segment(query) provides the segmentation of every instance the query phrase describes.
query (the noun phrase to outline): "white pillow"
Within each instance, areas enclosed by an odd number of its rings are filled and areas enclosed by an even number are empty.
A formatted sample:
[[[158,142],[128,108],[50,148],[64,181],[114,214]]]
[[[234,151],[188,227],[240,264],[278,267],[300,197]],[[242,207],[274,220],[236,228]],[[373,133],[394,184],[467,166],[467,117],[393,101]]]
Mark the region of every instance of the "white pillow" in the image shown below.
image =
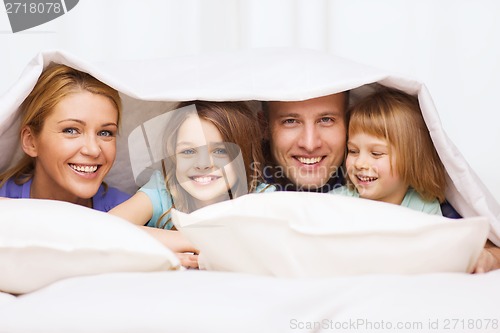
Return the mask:
[[[152,237],[136,226],[116,216],[65,202],[50,200],[22,199],[0,200],[0,291],[18,294],[32,291],[58,280],[69,277],[112,272],[139,272],[178,269],[180,264],[176,256]]]
[[[453,220],[440,216],[430,215],[392,204],[362,199],[317,193],[291,192],[276,192],[272,193],[250,194],[231,201],[222,202],[187,214],[174,210],[172,215],[175,226],[188,237],[201,252],[199,257],[200,265],[207,269],[253,273],[283,277],[322,277],[374,273],[396,273],[409,274],[439,272],[470,272],[483,248],[489,229],[488,220],[482,217]]]

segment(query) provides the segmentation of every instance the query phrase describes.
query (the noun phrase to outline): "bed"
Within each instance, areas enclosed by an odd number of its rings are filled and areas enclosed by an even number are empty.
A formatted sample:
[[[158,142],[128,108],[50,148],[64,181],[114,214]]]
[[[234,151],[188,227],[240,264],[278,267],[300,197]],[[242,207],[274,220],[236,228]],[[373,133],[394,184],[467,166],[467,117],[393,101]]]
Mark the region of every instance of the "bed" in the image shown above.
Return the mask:
[[[290,332],[369,331],[442,332],[500,332],[497,298],[500,293],[500,270],[478,275],[468,274],[486,238],[500,247],[500,205],[488,191],[444,132],[430,94],[423,83],[327,54],[309,50],[272,48],[171,58],[146,61],[93,63],[59,50],[42,52],[34,57],[18,80],[0,100],[0,171],[19,157],[16,147],[17,108],[32,88],[43,68],[51,62],[63,63],[90,73],[120,91],[124,103],[124,116],[115,165],[105,181],[132,194],[140,184],[130,161],[129,134],[147,120],[174,108],[177,102],[196,99],[246,101],[257,110],[262,100],[301,100],[347,90],[353,102],[380,84],[418,95],[423,114],[437,150],[446,168],[448,180],[447,198],[464,218],[456,221],[429,216],[392,205],[318,194],[296,193],[278,193],[251,195],[205,208],[192,214],[177,214],[176,223],[202,250],[204,270],[189,270],[181,268],[175,256],[141,231],[119,218],[66,203],[24,199],[12,204],[0,203],[0,332]],[[247,208],[274,202],[265,214],[255,215]]]

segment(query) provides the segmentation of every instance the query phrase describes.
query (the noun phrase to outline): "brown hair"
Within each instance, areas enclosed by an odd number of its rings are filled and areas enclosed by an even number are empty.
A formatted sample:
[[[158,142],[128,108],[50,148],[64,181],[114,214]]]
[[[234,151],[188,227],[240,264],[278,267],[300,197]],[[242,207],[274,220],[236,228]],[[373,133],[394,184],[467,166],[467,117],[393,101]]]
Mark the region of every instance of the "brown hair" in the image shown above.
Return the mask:
[[[208,121],[215,126],[220,133],[224,142],[236,144],[227,146],[231,159],[235,159],[240,151],[243,158],[243,165],[239,166],[246,172],[246,184],[239,183],[236,188],[231,190],[233,198],[254,191],[262,178],[263,157],[261,147],[261,134],[256,115],[244,102],[221,102],[201,101],[181,102],[178,108],[194,105],[200,119]],[[166,164],[164,172],[167,186],[173,197],[188,196],[176,180],[175,174],[176,164],[174,149],[179,129],[183,123],[192,113],[176,110],[165,130],[166,137],[165,139],[167,151],[165,160]],[[176,208],[186,212],[192,211],[194,207],[186,207],[191,200],[177,200]],[[166,211],[162,217],[170,212]]]
[[[445,169],[435,148],[419,106],[418,98],[395,89],[385,87],[364,98],[351,108],[348,113],[348,136],[361,132],[387,140],[389,144],[389,155],[394,154],[396,162],[394,167],[403,180],[418,192],[424,200],[433,200],[437,198],[442,203],[445,199],[445,190],[446,184]]]
[[[19,111],[21,116],[20,125],[20,134],[24,127],[29,126],[34,135],[38,135],[42,131],[45,121],[50,115],[58,103],[67,96],[74,93],[82,91],[86,91],[108,97],[114,104],[118,112],[118,126],[120,122],[121,106],[121,100],[117,91],[88,74],[64,65],[51,63],[42,73],[39,78],[33,89],[20,106]],[[24,154],[21,160],[13,167],[0,174],[0,188],[12,177],[17,184],[23,184],[33,177],[36,159]]]

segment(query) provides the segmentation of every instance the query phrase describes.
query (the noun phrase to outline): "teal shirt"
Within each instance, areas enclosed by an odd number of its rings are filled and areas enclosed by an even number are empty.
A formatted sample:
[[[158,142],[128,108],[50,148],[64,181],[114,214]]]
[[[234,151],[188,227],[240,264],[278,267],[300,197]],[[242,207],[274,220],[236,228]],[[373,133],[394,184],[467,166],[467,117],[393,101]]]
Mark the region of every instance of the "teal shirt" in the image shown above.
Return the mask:
[[[441,207],[439,202],[437,199],[430,201],[425,201],[413,188],[409,188],[402,201],[401,206],[402,206],[418,211],[430,214],[437,215],[442,215]],[[359,193],[354,189],[353,191],[346,186],[342,186],[333,190],[328,193],[333,194],[338,194],[351,197],[359,197]]]
[[[166,214],[162,217],[163,214],[171,209],[173,205],[173,198],[169,191],[167,190],[165,180],[160,171],[155,171],[148,182],[138,190],[148,195],[153,207],[153,213],[152,218],[148,221],[147,226],[152,227],[168,229],[172,229],[173,225],[170,213]],[[263,183],[260,183],[254,191],[255,193],[268,192],[272,192],[276,190],[275,186]]]

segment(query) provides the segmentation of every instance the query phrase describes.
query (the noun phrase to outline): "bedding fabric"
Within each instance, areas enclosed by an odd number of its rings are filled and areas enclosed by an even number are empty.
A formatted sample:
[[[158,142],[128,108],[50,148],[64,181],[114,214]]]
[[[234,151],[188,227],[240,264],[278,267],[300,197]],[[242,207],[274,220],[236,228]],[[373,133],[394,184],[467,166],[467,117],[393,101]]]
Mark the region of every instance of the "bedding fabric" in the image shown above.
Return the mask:
[[[376,201],[329,194],[296,192],[276,192],[260,194],[251,194],[209,206],[189,214],[182,213],[174,209],[171,216],[177,229],[184,233],[200,251],[199,263],[204,269],[240,272],[286,277],[324,277],[378,273],[416,274],[439,272],[471,272],[484,244],[489,229],[486,218],[479,217],[456,220],[415,211],[401,206]]]
[[[188,271],[144,273],[117,273],[66,279],[34,292],[0,304],[0,333],[71,333],[90,332],[153,333],[164,332],[221,333],[335,332],[499,332],[498,300],[496,296],[500,294],[500,270],[480,275],[448,273],[404,276],[398,275],[370,275],[353,277],[284,279],[243,274],[188,270]]]
[[[18,157],[15,147],[17,138],[16,127],[18,121],[17,108],[31,90],[43,68],[51,62],[63,63],[89,73],[120,91],[124,100],[124,115],[117,161],[107,180],[109,184],[132,194],[141,184],[135,184],[130,164],[127,141],[128,133],[147,120],[172,108],[176,102],[197,99],[220,101],[227,100],[302,100],[347,90],[351,91],[351,102],[368,93],[375,83],[397,88],[418,96],[423,115],[437,150],[446,168],[449,182],[446,197],[463,217],[486,216],[490,224],[489,238],[500,247],[500,206],[471,168],[443,130],[430,94],[425,85],[417,81],[321,52],[311,50],[283,48],[262,48],[223,53],[217,53],[143,61],[109,62],[92,63],[63,51],[48,51],[40,53],[29,63],[19,79],[0,100],[0,170],[4,169]]]
[[[500,271],[479,275],[453,273],[404,275],[392,274],[337,277],[317,277],[279,278],[238,273],[187,270],[174,272],[110,273],[94,271],[91,276],[66,275],[23,286],[25,291],[38,290],[16,297],[0,292],[0,333],[75,332],[322,332],[340,331],[469,332],[498,332],[498,303]],[[489,238],[500,247],[500,207],[444,132],[430,94],[425,85],[420,82],[331,55],[310,50],[271,48],[141,61],[92,63],[63,51],[46,51],[35,56],[18,80],[0,100],[0,170],[4,170],[19,158],[17,143],[18,107],[31,90],[44,67],[51,62],[62,63],[91,74],[120,91],[123,101],[124,111],[117,161],[106,180],[110,185],[132,194],[144,183],[136,183],[130,161],[127,140],[130,132],[149,119],[174,108],[177,102],[198,99],[218,101],[249,101],[278,100],[301,100],[349,90],[352,102],[368,93],[377,84],[397,88],[418,96],[424,117],[437,150],[446,168],[449,182],[447,198],[463,217],[485,219],[490,227]],[[21,266],[2,260],[2,279],[7,268],[19,269],[9,282],[22,283],[34,266]],[[82,264],[69,255],[65,263],[56,262],[64,271],[73,262],[78,270]],[[128,242],[126,246],[154,246],[151,239],[144,239],[139,243]],[[398,323],[417,326],[398,328]],[[22,207],[27,211],[33,205],[27,204]],[[7,245],[7,238],[0,242]],[[95,235],[103,230],[95,229]]]
[[[180,269],[180,263],[173,253],[145,232],[127,221],[106,213],[61,201],[29,199],[0,200],[0,291],[18,294],[30,292],[61,279],[76,276],[114,272],[129,272],[138,271],[142,272]]]

